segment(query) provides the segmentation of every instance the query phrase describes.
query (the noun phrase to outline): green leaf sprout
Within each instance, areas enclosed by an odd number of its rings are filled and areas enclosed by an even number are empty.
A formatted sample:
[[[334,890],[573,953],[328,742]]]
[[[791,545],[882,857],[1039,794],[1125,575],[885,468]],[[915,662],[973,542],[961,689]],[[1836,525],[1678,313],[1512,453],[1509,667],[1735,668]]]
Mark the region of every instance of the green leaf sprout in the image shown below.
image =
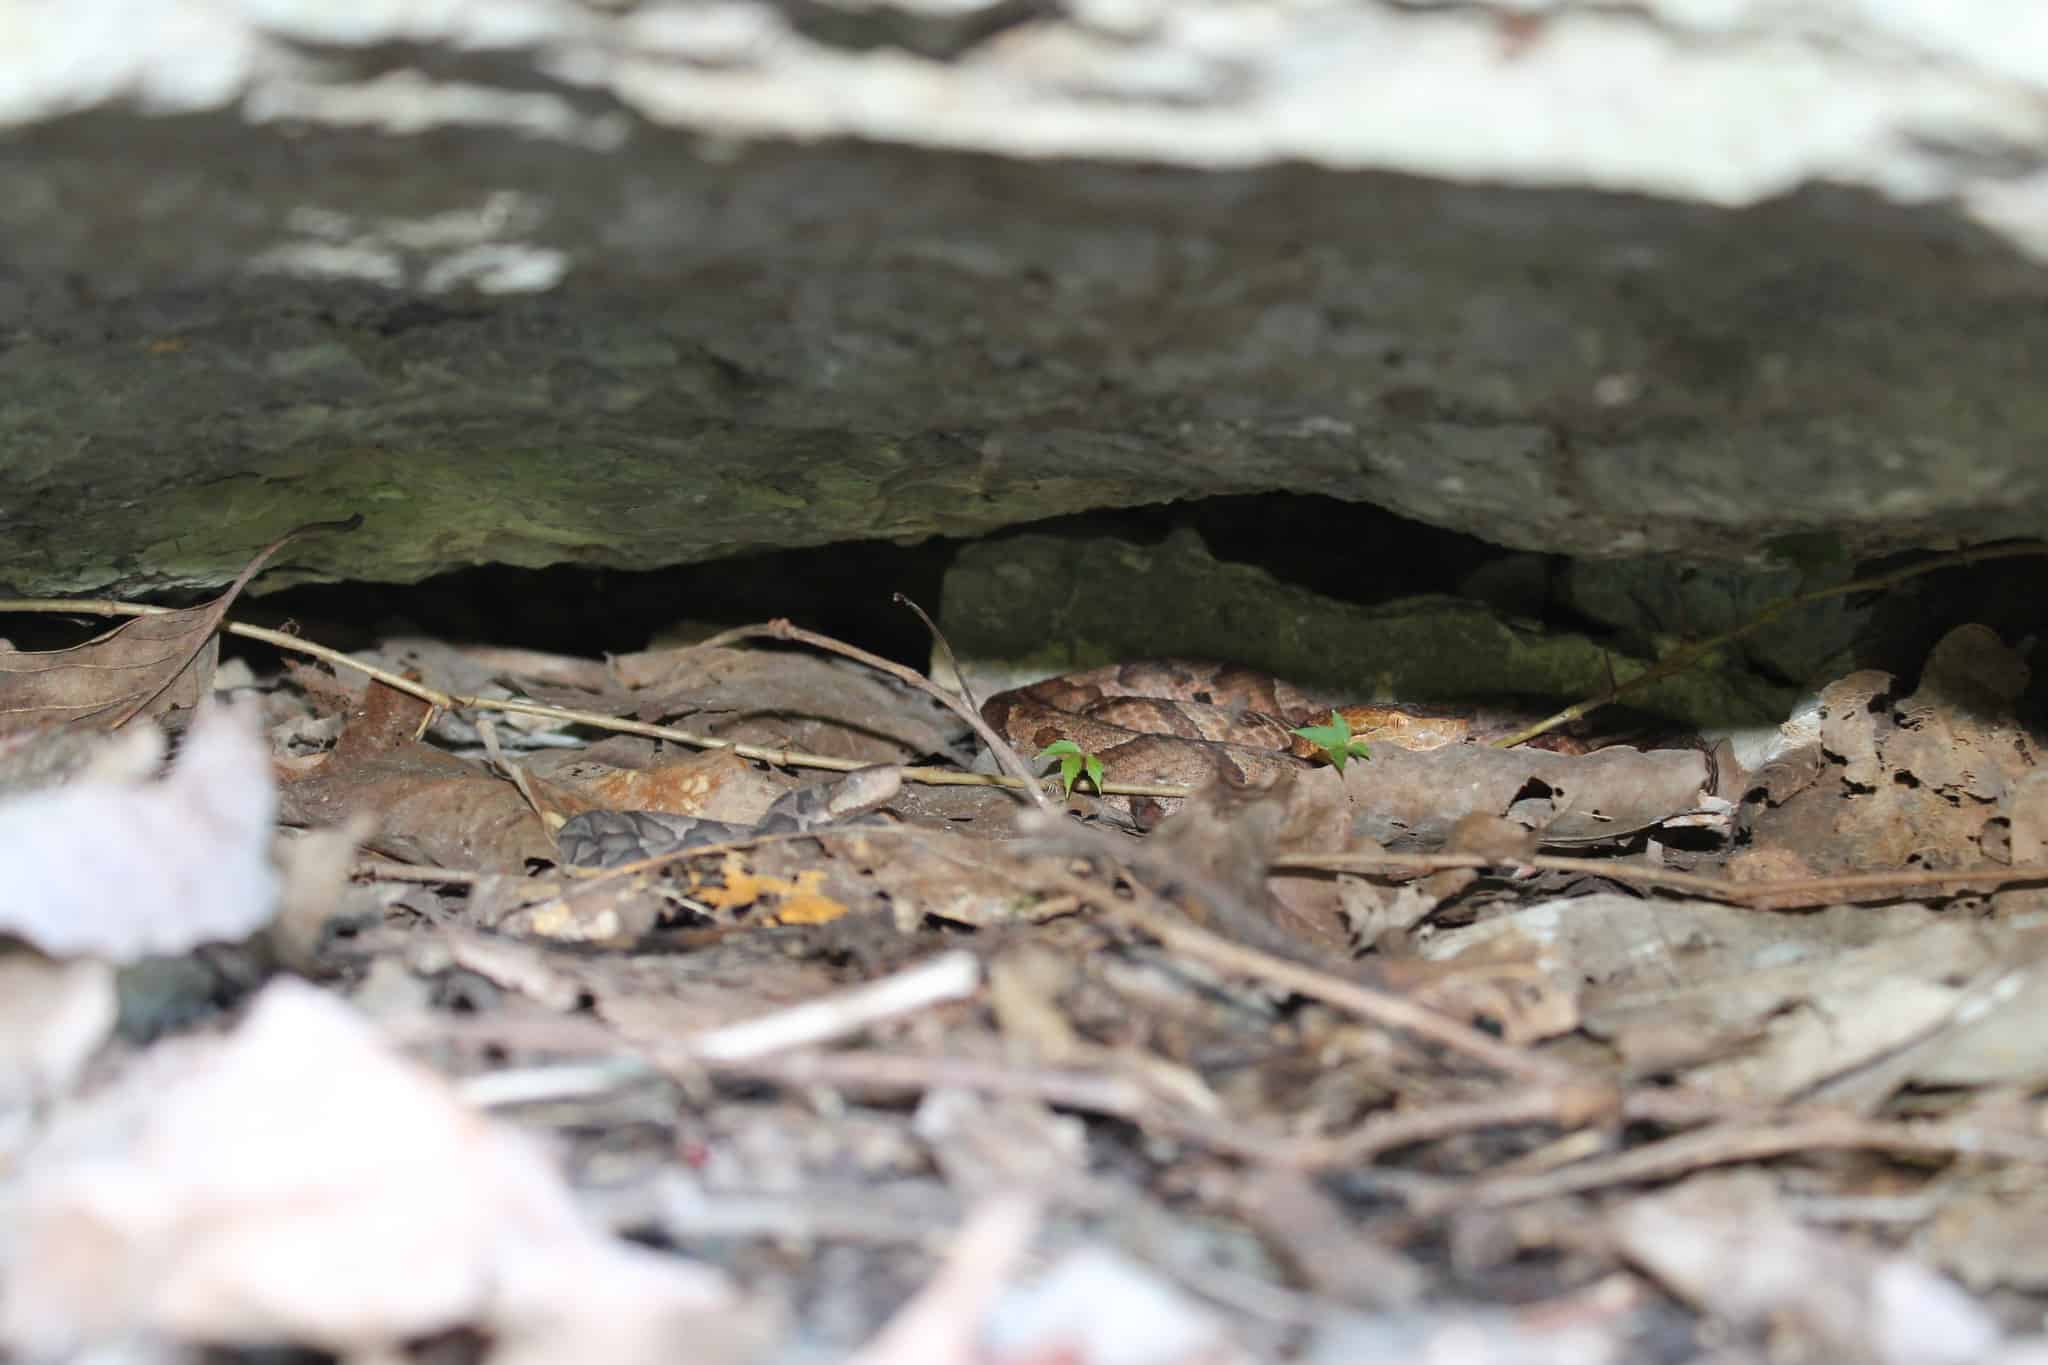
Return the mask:
[[[1104,777],[1101,759],[1094,754],[1085,752],[1073,740],[1061,739],[1045,747],[1036,757],[1040,760],[1057,757],[1059,761],[1059,775],[1064,795],[1071,795],[1076,779],[1084,773],[1098,794],[1102,791]]]
[[[1340,711],[1332,710],[1329,724],[1296,728],[1292,733],[1317,746],[1340,773],[1350,758],[1368,759],[1370,755],[1365,739],[1353,737],[1347,718]]]

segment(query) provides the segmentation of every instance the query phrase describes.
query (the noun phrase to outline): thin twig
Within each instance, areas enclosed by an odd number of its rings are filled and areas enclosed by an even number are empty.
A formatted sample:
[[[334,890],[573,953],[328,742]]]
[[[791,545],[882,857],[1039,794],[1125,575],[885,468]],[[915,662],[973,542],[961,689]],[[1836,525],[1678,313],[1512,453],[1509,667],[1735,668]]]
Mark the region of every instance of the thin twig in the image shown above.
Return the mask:
[[[539,799],[524,768],[510,759],[505,753],[498,740],[496,726],[488,716],[478,716],[477,731],[484,744],[487,756],[500,773],[510,779],[522,798],[552,837],[562,818],[555,814],[550,824],[550,809]]]
[[[1535,1086],[1473,1101],[1434,1104],[1375,1115],[1350,1132],[1309,1137],[1267,1136],[1253,1144],[1258,1160],[1305,1171],[1343,1169],[1370,1164],[1383,1153],[1423,1142],[1483,1129],[1545,1123],[1571,1129],[1609,1120],[1619,1113],[1611,1087]]]
[[[1023,789],[1043,811],[1055,809],[1033,772],[1013,747],[975,710],[915,670],[836,639],[794,625],[780,617],[763,626],[738,628],[721,633],[720,640],[765,638],[802,643],[850,658],[930,695],[965,720],[987,746],[999,764],[1023,785]]]
[[[2048,864],[1991,865],[1956,869],[1927,869],[1746,882],[1608,860],[1547,855],[1528,855],[1505,859],[1470,853],[1378,853],[1313,853],[1277,855],[1271,862],[1273,870],[1306,870],[1327,872],[1406,870],[1424,872],[1455,868],[1524,868],[1599,876],[1614,880],[1690,892],[1704,898],[1740,904],[1784,898],[1882,899],[1905,890],[1961,884],[2006,884],[2048,880]]]
[[[446,711],[475,710],[527,715],[614,732],[664,740],[699,749],[729,749],[744,759],[780,766],[846,772],[870,765],[870,761],[740,743],[676,728],[517,698],[492,698],[448,692],[361,661],[341,651],[281,631],[230,621],[220,627],[224,632],[318,659],[338,669],[348,669]],[[863,660],[901,677],[906,674],[961,714],[999,756],[1010,755],[1009,774],[989,774],[930,767],[904,767],[902,779],[923,785],[993,786],[1022,791],[1043,807],[1050,808],[1041,783],[1009,746],[990,730],[976,712],[964,711],[940,689],[914,672],[867,654]],[[178,609],[157,605],[102,599],[0,598],[0,613],[68,613],[108,617],[170,614]],[[1104,794],[1184,798],[1192,793],[1186,785],[1110,783],[1103,788]],[[779,639],[771,627],[747,627],[725,633],[696,647],[768,633]],[[819,647],[849,650],[835,643]],[[812,637],[807,643],[817,643],[826,637]]]
[[[1159,1121],[1160,1098],[1142,1081],[1144,1077],[1065,1066],[1022,1065],[1001,1059],[863,1049],[702,1058],[681,1051],[662,1054],[663,1066],[640,1052],[622,1052],[619,1034],[585,1016],[451,1016],[421,1014],[386,1024],[395,1035],[410,1044],[459,1042],[570,1055],[563,1061],[518,1068],[528,1074],[506,1085],[524,1102],[558,1098],[581,1098],[662,1075],[692,1080],[707,1074],[793,1086],[862,1089],[891,1093],[921,1093],[936,1089],[967,1089],[1037,1099],[1066,1108],[1151,1124]],[[1163,1119],[1169,1135],[1201,1138],[1176,1119]]]
[[[808,1052],[707,1063],[705,1068],[716,1074],[796,1086],[864,1088],[880,1091],[921,1093],[937,1089],[970,1089],[998,1095],[1031,1098],[1077,1110],[1142,1122],[1159,1108],[1158,1098],[1130,1076],[1075,1068],[1034,1066],[965,1057],[869,1051]]]
[[[568,886],[535,881],[531,903],[576,897],[601,884],[656,870],[667,865],[778,843],[876,838],[965,839],[969,836],[915,824],[857,824],[825,825],[808,831],[752,831],[731,839],[695,844],[604,868],[564,865],[557,872],[569,882]],[[404,864],[386,858],[360,859],[349,868],[352,878],[427,884],[474,885],[499,874],[426,865]],[[975,840],[977,847],[985,849],[985,841]]]
[[[662,1076],[714,1075],[798,1087],[820,1087],[876,1094],[922,1094],[945,1088],[1036,1100],[1070,1110],[1121,1119],[1155,1134],[1246,1162],[1306,1171],[1363,1168],[1386,1151],[1467,1132],[1505,1126],[1551,1123],[1566,1128],[1621,1119],[1670,1124],[1743,1116],[1760,1125],[1771,1119],[1708,1097],[1657,1090],[1630,1092],[1617,1105],[1603,1088],[1539,1086],[1520,1093],[1375,1117],[1351,1133],[1294,1138],[1233,1120],[1192,1113],[1135,1075],[1078,1067],[1023,1064],[991,1058],[875,1050],[785,1052],[762,1055],[698,1056],[687,1044],[652,1061],[640,1053],[615,1053],[618,1039],[610,1031],[571,1020],[435,1020],[415,1030],[421,1039],[456,1039],[587,1055],[480,1075],[465,1084],[465,1097],[480,1105],[527,1104],[592,1097]],[[1834,1116],[1821,1116],[1811,1122],[1836,1123]]]
[[[1491,1127],[1548,1124],[1569,1131],[1624,1122],[1690,1126],[1736,1118],[1762,1120],[1765,1112],[1683,1088],[1646,1087],[1616,1095],[1611,1088],[1597,1082],[1594,1086],[1534,1087],[1510,1094],[1377,1114],[1350,1131],[1304,1136],[1269,1136],[1248,1142],[1253,1159],[1306,1171],[1356,1168],[1369,1164],[1385,1152],[1426,1141]]]
[[[896,604],[906,607],[918,616],[944,654],[947,664],[952,670],[962,697],[969,708],[979,712],[979,706],[962,669],[957,655],[944,633],[918,603],[899,590],[891,595]]]
[[[381,858],[358,859],[350,868],[350,877],[368,880],[472,886],[495,874],[431,866],[405,864]]]
[[[397,690],[450,710],[459,702],[457,697],[353,658],[346,653],[285,632],[227,620],[220,627],[221,631],[317,658],[336,667],[351,669]],[[105,617],[131,617],[172,614],[180,609],[165,606],[108,599],[21,598],[0,600],[0,613],[49,613],[91,615]]]
[[[661,1074],[636,1055],[622,1054],[501,1068],[464,1077],[454,1084],[458,1095],[466,1104],[486,1109],[593,1099],[657,1078]]]
[[[956,950],[932,956],[896,973],[751,1020],[705,1031],[683,1039],[661,1053],[665,1064],[738,1062],[753,1060],[850,1035],[879,1022],[974,994],[981,984],[980,962],[972,953]]]
[[[1127,849],[1059,821],[1055,837],[1042,837],[1034,842],[1057,849],[1065,845],[1114,869],[1141,899],[1128,901],[1062,867],[1054,870],[1041,861],[1028,875],[1052,883],[1066,895],[1134,925],[1172,950],[1222,970],[1244,974],[1347,1011],[1385,1027],[1408,1031],[1528,1083],[1556,1087],[1601,1088],[1570,1068],[1506,1044],[1466,1024],[1403,996],[1291,960],[1285,941],[1256,908],[1243,903],[1241,897],[1190,867],[1166,869],[1210,902],[1211,912],[1232,928],[1227,938],[1196,925],[1170,908],[1123,862],[1158,863],[1158,851],[1140,845]]]
[[[1581,1076],[1568,1066],[1512,1046],[1412,999],[1327,973],[1216,936],[1173,913],[1115,896],[1112,892],[1062,869],[1045,868],[1034,874],[1111,917],[1122,919],[1175,952],[1220,970],[1259,979],[1291,993],[1315,999],[1383,1027],[1410,1033],[1520,1080],[1536,1085],[1598,1088],[1602,1083]]]
[[[1496,1207],[1570,1195],[1618,1185],[1671,1179],[1705,1168],[1823,1150],[1873,1150],[1913,1156],[1988,1157],[2048,1166],[2048,1139],[2032,1134],[1938,1120],[1930,1121],[1877,1120],[1844,1113],[1819,1115],[1793,1121],[1769,1117],[1753,1123],[1725,1123],[1536,1175],[1486,1179],[1446,1192],[1446,1201],[1468,1207]]]

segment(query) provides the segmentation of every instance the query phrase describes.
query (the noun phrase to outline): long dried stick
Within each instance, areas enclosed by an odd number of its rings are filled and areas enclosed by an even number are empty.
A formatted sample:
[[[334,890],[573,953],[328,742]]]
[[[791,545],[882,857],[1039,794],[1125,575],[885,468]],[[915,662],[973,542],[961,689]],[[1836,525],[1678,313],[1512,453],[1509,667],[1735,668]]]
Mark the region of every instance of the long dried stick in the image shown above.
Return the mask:
[[[613,732],[659,739],[702,749],[730,749],[743,758],[782,766],[844,772],[868,765],[866,761],[791,749],[742,744],[681,729],[514,698],[489,698],[445,691],[363,662],[343,652],[281,631],[230,621],[219,627],[225,632],[321,660],[336,668],[352,670],[377,682],[445,710],[467,709],[536,716]],[[925,785],[998,786],[1023,791],[1043,808],[1051,808],[1041,783],[1012,748],[974,713],[911,669],[790,625],[785,635],[773,624],[727,632],[715,641],[757,636],[796,640],[848,655],[932,693],[963,717],[1010,771],[1000,775],[941,768],[905,767],[903,779]],[[0,599],[0,612],[64,613],[108,617],[165,615],[177,608],[107,599]],[[1111,784],[1106,784],[1104,794],[1184,798],[1192,793],[1188,787],[1171,784]]]
[[[850,658],[932,696],[967,722],[995,757],[1041,809],[1049,812],[1055,808],[1031,769],[1013,747],[986,722],[977,711],[917,671],[841,641],[794,625],[786,619],[778,618],[763,626],[738,627],[705,640],[700,648],[753,638],[764,638],[801,643]]]
[[[1964,887],[2000,886],[2048,881],[2048,864],[1981,865],[1976,867],[1906,870],[1736,882],[1728,878],[1632,864],[1621,860],[1544,855],[1503,858],[1464,852],[1420,853],[1284,853],[1271,859],[1272,870],[1343,872],[1405,871],[1428,872],[1449,869],[1529,868],[1603,877],[1617,881],[1690,893],[1701,898],[1739,904],[1785,900],[1784,908],[1844,901],[1889,899],[1907,891],[1931,889],[1940,894],[1961,894]]]

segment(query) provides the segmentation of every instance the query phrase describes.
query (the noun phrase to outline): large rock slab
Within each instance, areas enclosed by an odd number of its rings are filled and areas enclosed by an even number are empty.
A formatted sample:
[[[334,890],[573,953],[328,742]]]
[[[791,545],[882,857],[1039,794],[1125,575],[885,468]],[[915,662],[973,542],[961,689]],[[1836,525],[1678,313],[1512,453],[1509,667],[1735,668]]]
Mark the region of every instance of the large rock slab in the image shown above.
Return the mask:
[[[1789,537],[1850,552],[2036,533],[2048,508],[2043,249],[2048,29],[1995,4],[1837,6],[1825,31],[1776,8],[1669,3],[1515,18],[1477,8],[1145,3],[633,6],[87,0],[0,10],[10,42],[0,94],[0,580],[23,592],[213,584],[288,525],[363,511],[364,531],[294,548],[290,574],[407,580],[477,561],[658,566],[777,546],[976,532],[1078,509],[1277,488],[1369,502],[1508,545],[1596,557],[1657,552],[1751,560]]]

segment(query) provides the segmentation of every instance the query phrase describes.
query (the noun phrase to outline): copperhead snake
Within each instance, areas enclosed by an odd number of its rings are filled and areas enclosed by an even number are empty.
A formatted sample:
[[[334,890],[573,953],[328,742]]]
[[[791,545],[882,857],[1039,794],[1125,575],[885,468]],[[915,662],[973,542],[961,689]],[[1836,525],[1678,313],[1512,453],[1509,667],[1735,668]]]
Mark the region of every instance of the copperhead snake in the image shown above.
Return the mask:
[[[563,863],[604,869],[709,844],[779,833],[808,833],[826,825],[852,821],[882,806],[900,791],[900,771],[892,765],[878,765],[854,770],[835,780],[796,788],[779,797],[752,826],[654,810],[595,810],[582,812],[565,822],[554,837]]]
[[[1528,718],[1482,708],[1436,708],[1399,703],[1343,704],[1263,672],[1236,665],[1167,658],[1136,661],[1065,674],[997,694],[982,704],[983,717],[1028,758],[1062,738],[1099,758],[1110,781],[1200,787],[1220,779],[1235,785],[1262,785],[1305,766],[1320,750],[1293,730],[1327,721],[1334,710],[1342,714],[1357,738],[1418,750],[1485,741],[1510,733]],[[1129,812],[1142,828],[1156,823],[1166,810],[1155,799],[1131,798]],[[1531,746],[1566,753],[1583,752],[1587,746],[1568,734],[1543,735]]]
[[[1261,671],[1235,665],[1166,658],[1141,660],[1061,675],[991,696],[981,707],[983,718],[1029,759],[1056,740],[1069,740],[1100,760],[1111,782],[1203,787],[1219,780],[1237,788],[1265,786],[1308,767],[1320,750],[1294,730],[1328,720],[1333,710],[1344,716],[1354,736],[1415,751],[1482,742],[1512,732],[1528,717],[1475,707],[1437,708],[1398,703],[1342,704]],[[859,817],[893,799],[900,786],[899,770],[883,765],[787,792],[751,827],[656,811],[589,811],[571,818],[556,835],[563,862],[605,868],[708,843],[779,832],[803,832]],[[1142,829],[1157,824],[1169,807],[1156,798],[1114,799]],[[1591,746],[1571,735],[1552,733],[1530,745],[1555,752],[1583,753]]]

